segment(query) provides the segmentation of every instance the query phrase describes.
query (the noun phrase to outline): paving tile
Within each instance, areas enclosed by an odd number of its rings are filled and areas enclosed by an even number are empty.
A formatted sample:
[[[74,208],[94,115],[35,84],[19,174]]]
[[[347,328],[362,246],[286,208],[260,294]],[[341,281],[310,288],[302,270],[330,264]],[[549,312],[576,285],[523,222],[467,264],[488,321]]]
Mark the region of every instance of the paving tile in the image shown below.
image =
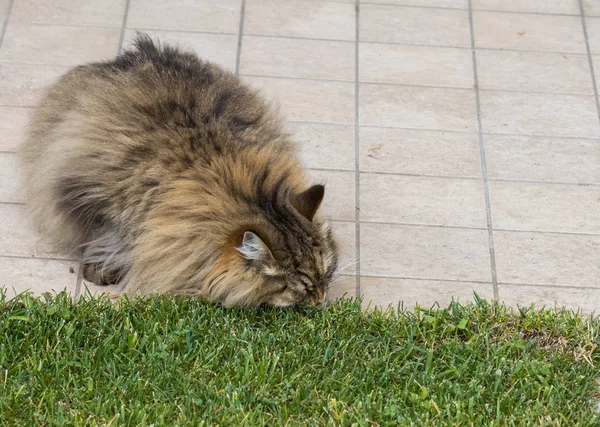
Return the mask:
[[[457,10],[410,7],[399,7],[391,5],[362,4],[360,14],[360,40],[364,42],[386,42],[410,44],[439,46],[470,47],[469,16],[467,10]]]
[[[598,263],[598,254],[600,250],[600,236],[584,235],[554,234],[527,232],[494,231],[494,240],[498,280],[499,283],[512,283],[592,287],[600,288],[600,263]]]
[[[127,23],[128,28],[145,28],[159,30],[196,31],[237,33],[239,29],[241,2],[237,0],[221,0],[217,1],[205,0],[173,0],[169,1],[159,0],[131,0],[129,8]]]
[[[61,75],[67,71],[68,67],[45,65],[36,65],[5,63],[0,63],[0,80],[3,86],[0,92],[0,105],[21,106],[34,106],[39,98],[43,89],[52,83]]]
[[[327,300],[332,301],[341,297],[350,298],[355,296],[355,276],[347,275],[349,276],[341,276],[333,281],[327,291]]]
[[[4,204],[0,203],[0,256],[37,257],[45,257],[65,259],[75,259],[77,255],[69,254],[60,254],[54,253],[50,247],[41,241],[40,237],[33,229],[24,205],[16,204]]]
[[[501,229],[558,232],[588,233],[600,233],[600,189],[596,187],[585,187],[573,185],[509,182],[489,182],[490,203],[493,214],[493,223],[495,228]]]
[[[370,3],[383,4],[388,4],[408,6],[435,7],[445,8],[468,9],[468,0],[361,0],[362,5]]]
[[[31,108],[15,107],[10,107],[0,106],[0,151],[12,152],[16,151],[23,138],[31,114],[33,110]]]
[[[346,220],[353,221],[355,217],[354,213],[355,209],[355,176],[353,172],[328,171],[322,170],[308,170],[308,176],[312,183],[317,184],[324,184],[326,188],[325,195],[321,209],[323,214],[334,220]]]
[[[481,172],[478,136],[474,134],[387,128],[377,128],[361,127],[359,131],[360,135],[360,167],[362,171],[397,173],[409,174],[481,178]]]
[[[0,54],[0,60],[28,62],[64,65],[77,65],[83,63],[108,59],[116,56],[120,35],[120,29],[113,28],[84,27],[9,23]]]
[[[355,73],[355,43],[347,42],[312,40],[246,36],[243,39],[240,70],[241,74],[257,75],[281,77],[289,77],[354,81]]]
[[[21,181],[19,163],[16,154],[10,153],[0,153],[0,184],[0,202],[14,202],[23,203],[25,200],[21,185]]]
[[[559,309],[564,308],[577,311],[578,310],[585,314],[598,313],[600,308],[600,289],[580,289],[540,286],[519,285],[499,285],[499,300],[508,305],[513,305],[523,307],[528,307],[533,303],[537,309],[542,307]]]
[[[582,0],[582,2],[584,10],[584,14],[587,16],[600,16],[600,3],[596,0]]]
[[[76,287],[78,267],[78,261],[58,260],[51,260],[24,258],[14,258],[0,257],[0,288],[6,292],[7,297],[11,298],[25,291],[29,291],[38,296],[46,292],[57,293],[65,290],[74,296]]]
[[[559,16],[495,12],[473,11],[474,36],[476,47],[481,48],[492,48],[581,53],[585,54],[586,50],[582,27],[580,18],[575,16]]]
[[[435,227],[361,223],[361,274],[429,279],[478,281],[491,282],[491,275],[488,239],[488,234],[486,230]]]
[[[262,90],[268,100],[273,100],[280,105],[287,120],[317,122],[354,123],[354,90],[354,83],[290,79],[246,77],[243,79],[253,86]]]
[[[10,0],[0,0],[0,22],[4,22],[7,16],[9,8],[10,2]]]
[[[592,58],[596,83],[598,87],[600,84],[600,54],[592,54],[591,56]]]
[[[354,222],[350,222],[332,221],[331,226],[338,243],[340,252],[337,274],[351,275],[355,274],[357,261],[356,260],[356,226]]]
[[[600,183],[600,144],[597,140],[581,139],[560,139],[556,138],[498,135],[485,135],[484,140],[488,178],[514,179],[521,180],[534,180],[554,182],[583,183]]]
[[[560,14],[572,14],[579,15],[580,12],[578,0],[493,0],[472,0],[472,6],[473,10],[486,10],[499,11],[522,12],[537,13]]]
[[[599,137],[599,125],[594,98],[589,96],[553,94],[521,93],[491,91],[480,91],[481,101],[481,113],[484,132],[506,134],[516,134],[558,136]]]
[[[267,35],[355,41],[355,5],[351,3],[325,2],[312,2],[308,3],[302,0],[292,0],[283,2],[267,0],[253,0],[247,2],[245,12],[244,33],[252,35]]]
[[[182,32],[172,31],[157,31],[139,30],[161,43],[180,46],[186,50],[192,49],[203,59],[212,61],[231,71],[235,71],[238,39],[238,35]],[[136,30],[127,30],[125,34],[125,38],[124,47],[130,46],[136,34]]]
[[[600,54],[600,17],[586,17],[586,26],[588,37],[590,49],[591,53]]]
[[[405,84],[472,88],[474,84],[472,54],[470,50],[454,48],[367,43],[361,43],[359,51],[359,59],[360,81],[365,82]]]
[[[47,24],[72,25],[91,25],[117,27],[121,27],[125,8],[126,0],[16,0],[11,14],[11,22],[25,22]]]
[[[482,283],[471,282],[420,280],[397,278],[363,277],[361,279],[361,293],[364,299],[363,306],[371,304],[371,308],[377,306],[385,308],[391,304],[394,309],[401,303],[405,309],[412,310],[417,304],[422,308],[438,307],[445,308],[454,300],[463,303],[472,302],[474,298],[474,291],[480,298],[493,299],[493,289],[491,283]]]
[[[477,50],[477,57],[479,89],[491,89],[531,91],[593,95],[594,93],[587,55],[554,53],[546,53],[490,50]]]
[[[396,86],[369,84],[361,84],[359,93],[360,99],[360,125],[388,126],[439,130],[449,130],[473,132],[477,130],[476,123],[475,91],[461,89]]]
[[[484,191],[482,181],[477,179],[434,178],[430,177],[372,174],[362,173],[360,181],[360,196],[361,220],[366,221],[464,227],[487,227]]]
[[[288,123],[288,129],[290,130],[292,139],[298,146],[300,157],[306,167],[322,169],[335,169],[354,170],[355,162],[354,156],[355,146],[354,126],[350,125],[318,124],[308,123]]]

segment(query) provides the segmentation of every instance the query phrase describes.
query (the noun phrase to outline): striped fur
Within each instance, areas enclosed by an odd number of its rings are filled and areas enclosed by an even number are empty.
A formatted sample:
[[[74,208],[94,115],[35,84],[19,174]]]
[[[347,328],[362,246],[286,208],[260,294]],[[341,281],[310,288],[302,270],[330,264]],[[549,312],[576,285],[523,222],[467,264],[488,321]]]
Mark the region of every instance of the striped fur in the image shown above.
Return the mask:
[[[250,89],[234,75],[177,48],[157,45],[146,36],[138,36],[136,46],[111,62],[84,65],[70,71],[48,90],[38,107],[21,150],[28,200],[33,219],[42,234],[61,249],[83,248],[86,278],[101,284],[120,279],[129,293],[171,293],[201,296],[228,306],[293,305],[306,300],[321,301],[337,265],[337,247],[327,222],[315,213],[323,196],[322,186],[310,187],[287,134],[282,130],[279,117],[256,92]],[[243,248],[249,242],[262,247]]]

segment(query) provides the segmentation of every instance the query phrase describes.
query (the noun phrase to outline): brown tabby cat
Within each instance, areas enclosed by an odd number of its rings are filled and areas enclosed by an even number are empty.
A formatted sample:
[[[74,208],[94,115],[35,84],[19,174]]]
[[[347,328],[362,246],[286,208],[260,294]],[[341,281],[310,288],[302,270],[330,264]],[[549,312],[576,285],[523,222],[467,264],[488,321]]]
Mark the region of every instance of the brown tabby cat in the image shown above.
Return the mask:
[[[230,306],[292,305],[305,301],[321,303],[337,265],[338,253],[329,225],[315,214],[325,194],[323,185],[309,186],[288,136],[282,130],[279,119],[263,99],[236,76],[177,48],[156,45],[148,36],[139,35],[134,48],[110,62],[89,64],[73,69],[50,88],[38,106],[21,153],[26,175],[26,187],[33,218],[40,231],[60,248],[83,248],[84,278],[101,285],[123,281],[129,293],[154,292],[196,295]]]

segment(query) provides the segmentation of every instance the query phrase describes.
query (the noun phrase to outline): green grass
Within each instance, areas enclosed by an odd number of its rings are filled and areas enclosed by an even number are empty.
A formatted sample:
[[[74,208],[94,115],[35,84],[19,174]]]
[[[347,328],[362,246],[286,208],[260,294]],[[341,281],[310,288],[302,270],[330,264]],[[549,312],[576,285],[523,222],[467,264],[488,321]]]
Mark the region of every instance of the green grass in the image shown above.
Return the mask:
[[[361,312],[359,301],[343,300],[324,310],[305,309],[289,310],[274,309],[254,310],[226,309],[192,299],[176,299],[158,296],[143,300],[123,300],[115,307],[106,298],[72,301],[62,293],[46,302],[24,295],[10,303],[0,297],[0,424],[15,425],[244,425],[518,425],[599,425],[600,415],[595,410],[600,357],[594,350],[599,340],[599,319],[584,319],[569,312],[523,310],[514,312],[503,306],[481,300],[465,307],[453,302],[448,308],[404,313]]]

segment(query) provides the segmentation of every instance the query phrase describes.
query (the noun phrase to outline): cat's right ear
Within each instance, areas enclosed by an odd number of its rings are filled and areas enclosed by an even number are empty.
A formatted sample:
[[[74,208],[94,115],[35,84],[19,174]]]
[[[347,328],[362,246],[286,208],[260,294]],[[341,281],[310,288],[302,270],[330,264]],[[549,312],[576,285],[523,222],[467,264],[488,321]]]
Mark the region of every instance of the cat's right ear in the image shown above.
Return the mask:
[[[245,231],[243,236],[241,245],[235,249],[245,258],[246,260],[257,262],[264,261],[266,258],[271,256],[271,252],[264,242],[258,235],[251,231]]]
[[[321,204],[324,196],[325,187],[322,185],[314,185],[303,192],[291,197],[291,203],[298,212],[310,221],[312,221],[316,212]]]

